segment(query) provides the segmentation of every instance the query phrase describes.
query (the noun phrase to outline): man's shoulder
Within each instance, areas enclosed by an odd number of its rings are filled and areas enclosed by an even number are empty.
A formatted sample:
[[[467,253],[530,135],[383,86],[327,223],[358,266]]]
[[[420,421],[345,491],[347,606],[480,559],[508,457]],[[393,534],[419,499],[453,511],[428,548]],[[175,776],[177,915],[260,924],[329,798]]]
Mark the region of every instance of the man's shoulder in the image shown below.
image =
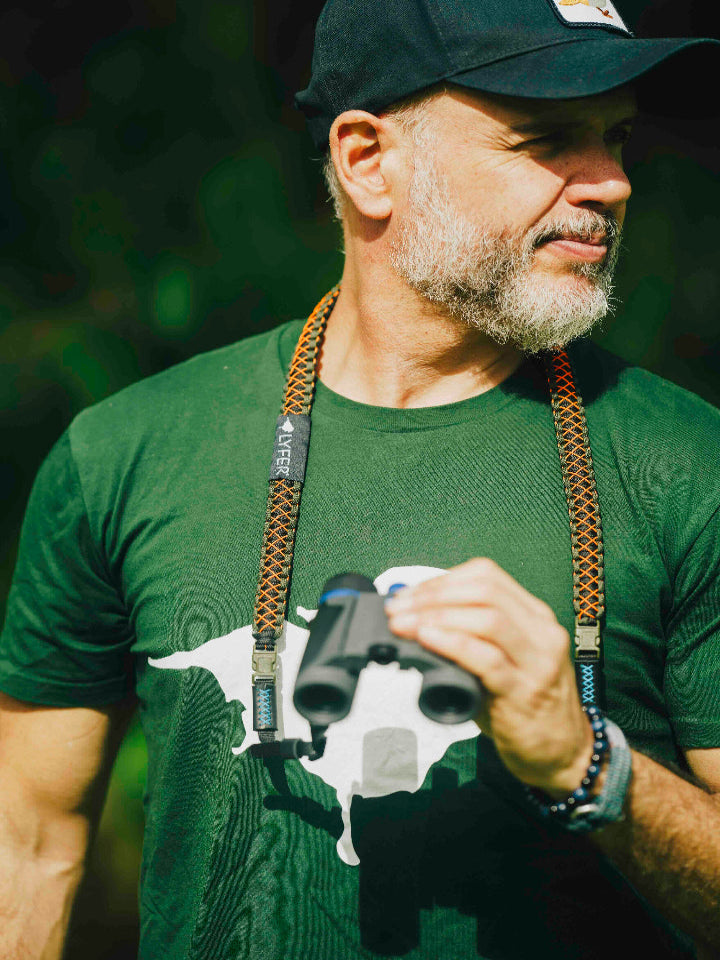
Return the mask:
[[[81,416],[99,416],[118,406],[140,406],[158,399],[169,400],[175,397],[182,401],[186,399],[189,390],[196,401],[204,390],[217,390],[227,381],[248,391],[271,378],[282,376],[280,346],[285,334],[295,327],[300,325],[301,321],[290,321],[261,333],[247,337],[225,346],[196,355],[131,385],[85,411]]]
[[[639,442],[651,441],[656,444],[695,441],[707,443],[710,438],[720,442],[720,410],[693,392],[639,366],[633,364],[589,341],[582,341],[571,348],[570,354],[589,417],[613,424],[629,438],[633,437]]]
[[[598,483],[607,494],[611,486],[617,491],[617,477],[627,496],[635,500],[637,508],[653,526],[666,551],[677,550],[677,542],[689,543],[717,510],[720,499],[720,476],[714,451],[720,446],[720,410],[690,391],[664,378],[625,361],[591,343],[585,342],[571,349],[570,354],[587,412],[588,428]],[[682,536],[673,533],[668,543],[664,538],[672,527],[667,517],[682,518]]]
[[[290,321],[263,333],[248,337],[229,345],[197,355],[129,386],[81,412],[72,423],[70,433],[73,444],[101,443],[108,437],[118,439],[129,434],[156,433],[171,429],[184,420],[200,421],[209,417],[216,419],[232,412],[236,416],[249,406],[255,407],[280,401],[284,379],[281,358],[281,345],[297,326],[298,332],[302,321]]]

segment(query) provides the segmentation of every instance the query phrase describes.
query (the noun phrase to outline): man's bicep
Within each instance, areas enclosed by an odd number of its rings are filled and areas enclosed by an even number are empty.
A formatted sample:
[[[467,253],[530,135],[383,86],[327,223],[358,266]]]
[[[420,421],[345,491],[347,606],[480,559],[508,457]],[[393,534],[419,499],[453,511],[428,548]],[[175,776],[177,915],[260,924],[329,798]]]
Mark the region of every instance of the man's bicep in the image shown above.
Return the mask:
[[[130,703],[97,708],[80,707],[62,708],[42,706],[17,700],[0,692],[0,774],[6,799],[12,801],[17,812],[23,803],[28,803],[39,817],[60,817],[78,814],[92,820],[99,816],[108,776],[135,705]]]

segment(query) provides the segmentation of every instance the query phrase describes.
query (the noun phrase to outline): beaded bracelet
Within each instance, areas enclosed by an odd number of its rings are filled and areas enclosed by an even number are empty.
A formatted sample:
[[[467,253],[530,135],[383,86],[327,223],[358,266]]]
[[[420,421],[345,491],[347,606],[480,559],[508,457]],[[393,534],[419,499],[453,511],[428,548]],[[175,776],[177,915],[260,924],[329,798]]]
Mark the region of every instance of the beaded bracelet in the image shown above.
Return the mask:
[[[573,809],[587,801],[590,797],[590,789],[598,777],[602,768],[602,761],[608,749],[608,744],[605,718],[599,708],[593,705],[583,705],[582,709],[586,714],[593,730],[594,737],[593,752],[590,763],[580,785],[566,800],[547,803],[545,794],[538,789],[526,786],[525,791],[528,798],[539,810],[543,815],[563,821],[572,813]]]

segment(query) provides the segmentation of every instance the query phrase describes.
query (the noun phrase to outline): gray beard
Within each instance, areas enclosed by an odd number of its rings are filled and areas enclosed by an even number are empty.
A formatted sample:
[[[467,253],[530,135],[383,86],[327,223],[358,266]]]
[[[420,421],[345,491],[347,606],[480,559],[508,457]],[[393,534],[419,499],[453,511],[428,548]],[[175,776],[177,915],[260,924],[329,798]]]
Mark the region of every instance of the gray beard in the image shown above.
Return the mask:
[[[612,310],[613,276],[620,248],[620,228],[614,216],[581,209],[568,220],[553,220],[521,233],[484,229],[469,221],[451,202],[431,160],[423,158],[417,163],[408,198],[409,206],[391,246],[390,263],[397,273],[415,292],[464,325],[480,331],[499,344],[510,343],[528,353],[559,349],[588,331]],[[569,265],[565,277],[531,271],[539,244],[569,234],[588,238],[597,232],[607,235],[608,254],[601,263],[576,262]]]

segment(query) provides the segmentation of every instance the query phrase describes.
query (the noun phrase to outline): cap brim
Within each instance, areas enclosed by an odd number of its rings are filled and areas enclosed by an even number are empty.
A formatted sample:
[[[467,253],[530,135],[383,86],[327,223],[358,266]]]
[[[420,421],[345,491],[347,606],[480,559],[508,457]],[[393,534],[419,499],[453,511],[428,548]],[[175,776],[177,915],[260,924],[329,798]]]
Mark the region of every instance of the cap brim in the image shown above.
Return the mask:
[[[547,99],[574,99],[601,94],[637,81],[642,108],[668,115],[708,111],[708,97],[702,93],[709,77],[716,77],[720,66],[720,41],[708,39],[637,39],[606,35],[595,38],[573,39],[507,58],[447,77],[449,83],[480,91],[516,97]],[[649,73],[653,84],[643,82]]]

